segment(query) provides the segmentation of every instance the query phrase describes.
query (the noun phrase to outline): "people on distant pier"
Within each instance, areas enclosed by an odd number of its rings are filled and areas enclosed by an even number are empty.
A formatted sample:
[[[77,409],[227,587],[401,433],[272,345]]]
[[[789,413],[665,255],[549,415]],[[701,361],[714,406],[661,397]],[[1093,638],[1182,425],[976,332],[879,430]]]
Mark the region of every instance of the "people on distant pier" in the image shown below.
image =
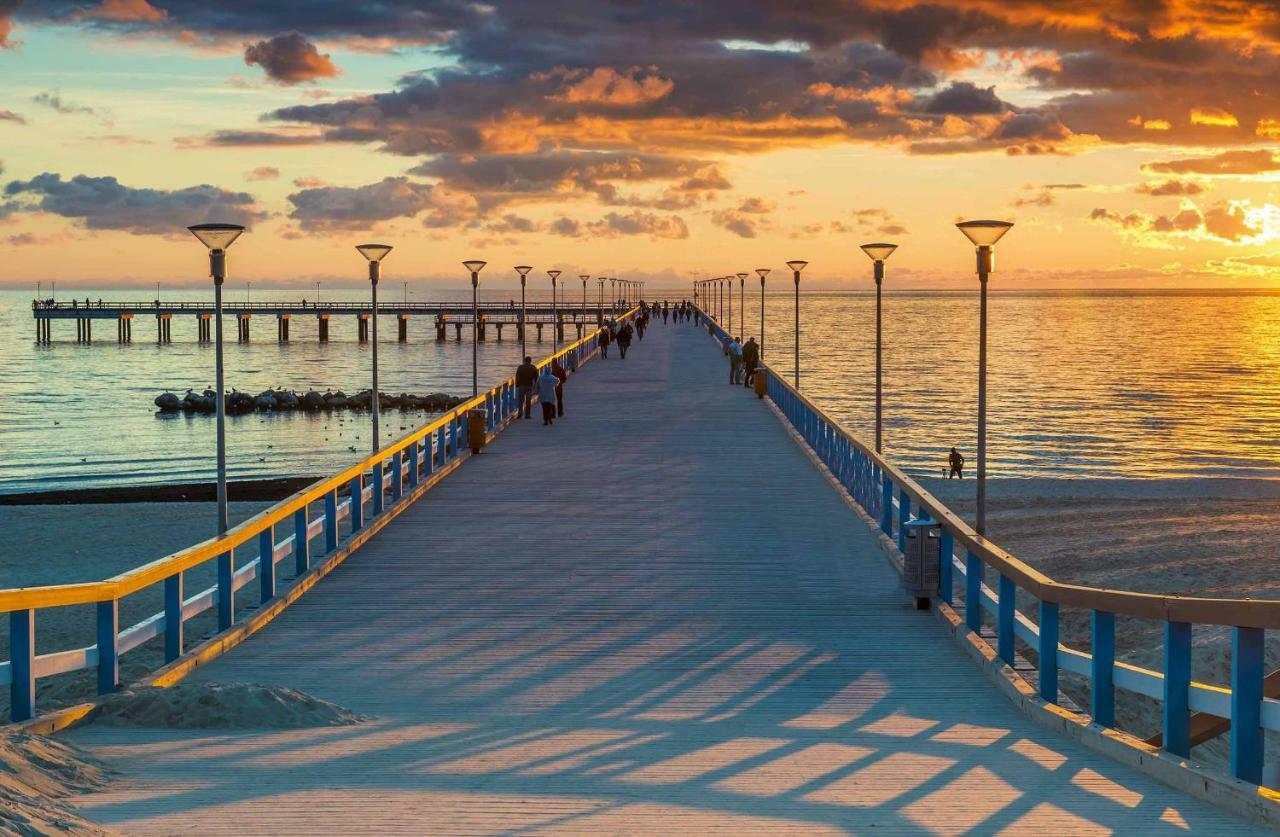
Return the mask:
[[[515,375],[515,379],[518,401],[518,406],[520,417],[527,419],[531,418],[532,396],[538,374],[538,370],[532,362],[530,357],[526,355],[522,364],[518,366]]]
[[[609,346],[612,340],[612,333],[610,328],[606,326],[600,329],[600,333],[598,339],[598,345],[603,359],[607,359]]]
[[[948,479],[954,478],[963,479],[962,473],[965,460],[955,447],[952,447],[949,455],[949,468]]]
[[[727,352],[730,363],[730,378],[729,382],[732,386],[741,383],[741,376],[743,357],[743,350],[738,338],[733,338],[729,343],[727,347]]]
[[[743,346],[742,351],[742,359],[744,368],[743,385],[750,386],[754,375],[758,367],[760,358],[759,353],[759,346],[753,337],[750,337]]]
[[[556,411],[556,390],[560,383],[559,379],[554,375],[549,365],[543,369],[537,381],[539,401],[541,402],[544,426],[553,425]]]

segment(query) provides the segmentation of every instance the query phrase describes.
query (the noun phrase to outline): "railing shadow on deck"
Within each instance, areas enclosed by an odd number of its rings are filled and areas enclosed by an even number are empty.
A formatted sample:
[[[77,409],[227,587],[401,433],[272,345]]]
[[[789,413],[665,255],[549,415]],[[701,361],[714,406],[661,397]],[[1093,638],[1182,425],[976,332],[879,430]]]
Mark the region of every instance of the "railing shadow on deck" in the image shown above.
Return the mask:
[[[216,537],[103,581],[0,590],[0,611],[8,614],[11,659],[0,663],[0,686],[9,685],[11,722],[24,722],[35,718],[38,679],[96,667],[98,694],[109,694],[120,686],[120,657],[163,635],[166,666],[188,653],[183,627],[191,619],[216,607],[219,633],[205,644],[234,630],[237,616],[236,593],[258,579],[259,605],[278,602],[277,565],[293,556],[296,588],[314,583],[316,572],[361,543],[371,527],[468,458],[467,423],[471,411],[483,410],[486,434],[491,440],[519,413],[514,378],[507,379],[335,475],[322,479]],[[93,645],[36,655],[36,613],[41,609],[74,605],[95,605],[97,641]],[[163,584],[164,610],[122,630],[119,625],[119,600],[154,584]],[[539,370],[557,360],[575,371],[598,356],[598,328],[537,363]],[[216,563],[217,584],[189,596],[184,590],[183,573],[212,561]],[[258,557],[236,568],[236,550],[256,541]],[[620,314],[619,323],[635,316],[638,308]],[[263,572],[262,557],[270,555],[270,572]],[[71,717],[89,707],[85,706],[65,710]],[[281,539],[277,528],[290,533]]]
[[[1020,647],[1029,649],[1037,659],[1038,694],[1047,704],[1060,704],[1059,672],[1077,674],[1089,682],[1091,720],[1103,729],[1115,729],[1115,689],[1121,689],[1161,703],[1161,736],[1151,741],[1173,756],[1188,760],[1193,746],[1230,729],[1230,776],[1256,786],[1263,780],[1266,730],[1280,732],[1280,671],[1264,678],[1264,630],[1280,628],[1280,601],[1157,595],[1069,584],[1052,579],[984,538],[930,493],[792,386],[778,371],[762,362],[760,374],[767,375],[767,397],[858,505],[902,551],[909,521],[928,518],[940,527],[939,596],[949,606],[963,602],[965,627],[980,642],[985,614],[997,637],[998,660],[1012,667]],[[1115,660],[1117,615],[1164,622],[1164,672],[1149,670]],[[1230,688],[1193,681],[1191,675],[1192,627],[1197,624],[1232,628]],[[1065,606],[1088,610],[1093,636],[1089,652],[1069,647],[1059,641],[1059,608]],[[713,317],[701,312],[709,334],[725,347],[732,338]],[[1019,609],[1018,592],[1039,605],[1035,621]],[[996,574],[996,590],[983,581],[987,571]],[[1258,790],[1275,802],[1280,796],[1266,789]]]

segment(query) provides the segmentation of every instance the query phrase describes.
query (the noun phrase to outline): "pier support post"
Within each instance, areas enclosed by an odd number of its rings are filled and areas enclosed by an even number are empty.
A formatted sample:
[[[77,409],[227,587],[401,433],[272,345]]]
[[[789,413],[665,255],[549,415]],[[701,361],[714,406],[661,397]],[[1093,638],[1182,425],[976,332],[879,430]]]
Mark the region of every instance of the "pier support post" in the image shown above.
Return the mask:
[[[398,315],[398,342],[407,342],[407,332],[409,319],[409,315],[406,313],[402,313]]]
[[[1057,655],[1059,640],[1059,606],[1057,602],[1040,601],[1039,647],[1039,689],[1040,697],[1047,702],[1055,704],[1058,702],[1058,660]]]
[[[289,342],[289,332],[290,314],[286,313],[277,314],[278,324],[278,342]]]
[[[455,324],[455,338],[456,342],[461,342],[462,324],[463,323],[459,322]]]
[[[28,609],[10,612],[9,617],[11,670],[11,720],[15,722],[30,720],[35,713],[35,679],[34,672],[35,650],[35,610]]]
[[[966,598],[965,605],[966,611],[965,618],[968,629],[975,633],[980,633],[982,622],[982,613],[981,590],[984,569],[981,559],[971,552],[966,552],[966,581],[965,586]]]
[[[503,323],[500,322],[495,324],[497,331],[497,338],[498,342],[502,342]]]
[[[295,576],[299,577],[308,571],[310,564],[310,552],[309,519],[308,508],[304,507],[294,512],[293,518],[294,522],[294,544],[293,549],[295,561]]]
[[[97,602],[97,647],[98,651],[97,688],[98,694],[108,694],[115,691],[119,683],[118,600]]]
[[[1190,745],[1189,698],[1191,671],[1191,624],[1183,622],[1165,622],[1165,662],[1163,700],[1163,746],[1166,751],[1183,758],[1189,758]]]
[[[543,337],[543,323],[540,322],[535,324],[537,332],[537,341],[542,343]]]
[[[437,317],[435,322],[436,334],[436,338],[437,342],[443,342],[447,339],[446,330],[446,320],[442,317]]]
[[[368,342],[369,336],[369,313],[363,312],[358,315],[358,341],[362,343]]]
[[[1264,731],[1262,727],[1261,709],[1263,696],[1264,658],[1264,629],[1235,627],[1233,631],[1231,662],[1231,686],[1232,690],[1230,744],[1230,762],[1232,774],[1238,779],[1261,785],[1264,760]]]
[[[179,572],[165,579],[164,586],[165,640],[164,656],[166,663],[171,662],[182,655],[184,648],[184,615],[183,611],[184,585],[183,573]]]
[[[329,314],[326,313],[322,314],[317,314],[318,326],[318,338],[319,342],[328,342],[329,338]]]
[[[264,604],[274,597],[276,588],[275,580],[274,541],[274,526],[267,526],[259,535],[259,561],[258,574],[260,582],[260,602]]]
[[[234,549],[216,558],[217,582],[218,621],[219,630],[226,630],[232,626],[234,618]]]
[[[358,475],[350,483],[351,502],[350,511],[350,532],[353,534],[363,527],[363,508],[362,475]]]
[[[338,501],[338,496],[336,488],[325,495],[325,540],[326,554],[330,553],[337,549],[338,543],[338,521],[337,517]]]
[[[999,658],[1007,665],[1014,666],[1015,638],[1014,627],[1016,615],[1016,586],[1013,580],[1000,572],[998,583],[998,601],[997,642]]]
[[[384,494],[385,490],[384,471],[383,463],[379,462],[373,465],[371,469],[372,485],[372,496],[371,517],[375,517],[382,513],[384,508]]]
[[[198,341],[205,343],[212,342],[211,331],[211,315],[207,313],[202,313],[197,315],[198,331]]]
[[[1091,647],[1091,715],[1094,723],[1110,728],[1115,725],[1114,701],[1115,615],[1109,612],[1094,610],[1091,615],[1092,642]]]
[[[250,342],[250,324],[251,314],[245,313],[238,314],[239,332],[239,342]]]
[[[478,342],[486,342],[486,318],[482,314],[479,319],[473,326],[477,332],[476,337]]]

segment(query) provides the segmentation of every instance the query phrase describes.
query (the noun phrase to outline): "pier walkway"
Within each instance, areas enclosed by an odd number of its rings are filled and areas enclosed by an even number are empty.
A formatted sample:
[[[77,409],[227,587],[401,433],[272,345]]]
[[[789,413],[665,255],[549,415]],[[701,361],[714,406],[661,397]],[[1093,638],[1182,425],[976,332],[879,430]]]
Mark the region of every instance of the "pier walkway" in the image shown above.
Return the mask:
[[[915,611],[867,527],[763,400],[729,384],[720,351],[702,329],[656,323],[627,359],[594,360],[566,385],[567,416],[548,429],[537,420],[519,422],[392,522],[262,631],[190,677],[288,685],[375,717],[360,726],[279,731],[185,731],[82,727],[65,733],[123,771],[106,790],[74,800],[85,816],[126,833],[524,832],[531,831],[744,833],[763,832],[991,833],[1253,833],[1254,827],[1040,728],[1000,695],[928,612]]]

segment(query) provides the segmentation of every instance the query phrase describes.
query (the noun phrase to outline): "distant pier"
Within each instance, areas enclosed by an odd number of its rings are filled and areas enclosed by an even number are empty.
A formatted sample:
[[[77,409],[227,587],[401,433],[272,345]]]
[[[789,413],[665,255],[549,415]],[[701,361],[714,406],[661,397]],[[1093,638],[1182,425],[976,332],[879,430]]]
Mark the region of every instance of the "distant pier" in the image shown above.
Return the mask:
[[[455,341],[462,341],[464,327],[475,330],[479,342],[486,341],[492,327],[498,341],[504,340],[504,328],[510,327],[519,341],[528,327],[541,343],[545,330],[555,329],[556,339],[564,342],[568,334],[577,339],[622,309],[599,304],[566,303],[557,305],[541,302],[520,307],[509,302],[481,304],[475,318],[470,303],[386,302],[378,304],[378,315],[396,318],[398,341],[408,341],[408,323],[412,317],[432,317],[437,342],[447,341],[451,325]],[[37,344],[52,343],[52,323],[56,320],[75,320],[77,343],[92,343],[94,321],[111,320],[116,322],[116,343],[132,343],[134,319],[154,318],[157,344],[172,343],[172,323],[175,318],[189,317],[194,321],[196,342],[212,342],[214,309],[211,302],[193,302],[76,300],[52,302],[35,301],[32,305]],[[358,342],[369,341],[371,308],[368,302],[298,302],[223,303],[223,314],[236,321],[238,342],[250,342],[252,321],[256,317],[275,319],[277,341],[290,342],[290,320],[309,316],[316,319],[318,341],[329,341],[331,318],[347,316],[356,319]]]

